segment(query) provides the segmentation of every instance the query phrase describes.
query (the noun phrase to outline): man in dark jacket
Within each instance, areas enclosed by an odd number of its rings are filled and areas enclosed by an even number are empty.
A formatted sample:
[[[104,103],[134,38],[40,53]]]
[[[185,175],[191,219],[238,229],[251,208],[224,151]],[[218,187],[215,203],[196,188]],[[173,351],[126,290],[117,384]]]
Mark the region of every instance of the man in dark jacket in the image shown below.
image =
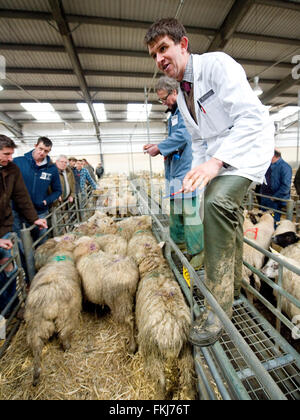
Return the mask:
[[[104,173],[104,169],[101,162],[97,165],[97,166],[95,171],[97,176],[98,180],[100,180]]]
[[[280,151],[274,150],[274,155],[272,159],[271,164],[266,174],[266,178],[267,184],[264,183],[261,187],[261,194],[267,195],[271,197],[286,199],[290,198],[291,183],[292,175],[292,169],[290,165],[282,159]],[[280,210],[284,204],[284,202],[270,198],[261,197],[261,205],[271,208],[275,210]],[[281,214],[275,211],[274,217],[275,223],[280,222]]]
[[[9,138],[0,134],[0,265],[5,264],[11,256],[10,251],[13,245],[11,241],[8,237],[12,231],[13,221],[13,216],[10,201],[13,200],[20,209],[22,215],[30,224],[34,224],[41,228],[47,228],[47,223],[45,219],[40,219],[32,203],[20,171],[16,164],[12,163],[12,156],[16,147],[15,143]],[[0,312],[6,306],[10,299],[14,294],[16,289],[16,285],[14,281],[0,296]],[[12,275],[16,272],[17,267],[12,263],[5,267],[4,271],[0,274],[0,290]]]
[[[46,137],[40,137],[34,149],[23,156],[14,159],[15,164],[20,168],[23,177],[28,191],[35,208],[40,218],[45,218],[48,214],[48,207],[61,196],[62,190],[58,171],[56,166],[50,159],[48,155],[52,147],[52,141]],[[20,214],[20,209],[17,203],[14,202],[14,231],[20,234],[24,220]],[[35,236],[39,237],[45,233],[43,230],[39,232],[35,232]],[[48,188],[52,189],[50,194]]]
[[[298,196],[300,196],[300,165],[296,173],[294,180],[294,185],[297,192]]]

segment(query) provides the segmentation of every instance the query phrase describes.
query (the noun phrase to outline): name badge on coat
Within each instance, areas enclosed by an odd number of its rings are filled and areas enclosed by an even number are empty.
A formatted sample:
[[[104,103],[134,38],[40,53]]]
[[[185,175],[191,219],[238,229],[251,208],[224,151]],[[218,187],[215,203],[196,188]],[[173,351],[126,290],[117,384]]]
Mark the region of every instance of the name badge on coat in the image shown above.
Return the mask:
[[[40,179],[47,180],[51,180],[51,173],[42,172],[40,178]]]
[[[172,126],[174,126],[178,124],[178,115],[174,115],[173,117],[172,115],[171,122]]]

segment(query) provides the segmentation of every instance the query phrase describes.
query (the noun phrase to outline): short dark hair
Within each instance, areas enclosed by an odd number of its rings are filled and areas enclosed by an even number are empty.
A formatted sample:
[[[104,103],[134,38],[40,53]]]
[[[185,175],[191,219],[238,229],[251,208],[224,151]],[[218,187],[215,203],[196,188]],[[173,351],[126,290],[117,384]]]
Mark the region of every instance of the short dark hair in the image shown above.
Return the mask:
[[[3,150],[5,148],[13,148],[13,149],[17,148],[17,146],[12,139],[4,135],[0,135],[0,150]]]
[[[69,157],[68,160],[71,161],[75,161],[76,163],[77,159],[78,158],[73,157]]]
[[[39,137],[37,143],[37,145],[41,143],[42,143],[47,147],[51,147],[51,149],[53,144],[52,142],[49,138],[45,137]]]
[[[278,157],[279,159],[281,156],[281,152],[278,150],[274,150],[274,156]]]
[[[154,42],[159,38],[167,35],[173,40],[175,44],[179,44],[183,36],[188,36],[185,28],[177,19],[173,18],[163,18],[153,23],[148,30],[145,36],[144,41],[146,45],[148,45]],[[189,44],[187,52],[191,52]]]

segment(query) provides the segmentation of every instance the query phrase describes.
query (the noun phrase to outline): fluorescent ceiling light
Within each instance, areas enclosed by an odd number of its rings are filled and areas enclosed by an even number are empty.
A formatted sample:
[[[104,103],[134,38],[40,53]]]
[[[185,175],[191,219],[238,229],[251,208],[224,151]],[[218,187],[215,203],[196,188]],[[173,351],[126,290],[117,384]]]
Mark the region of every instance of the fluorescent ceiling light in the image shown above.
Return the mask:
[[[100,120],[98,121],[106,121],[107,119],[105,107],[103,103],[98,103],[93,105],[97,118]],[[89,109],[88,105],[85,103],[77,103],[77,106],[81,113],[85,121],[92,121],[92,116]]]
[[[253,90],[257,96],[258,96],[262,95],[263,91],[259,85],[258,82],[259,82],[259,78],[260,77],[256,76],[254,78],[254,86]]]
[[[152,104],[148,104],[146,109],[146,104],[128,104],[127,107],[127,119],[130,121],[146,121],[147,119],[147,114],[149,114],[151,110],[152,106]]]
[[[66,134],[70,132],[69,126],[65,123],[64,124],[63,133]]]
[[[21,103],[20,105],[34,116],[34,118],[40,121],[49,121],[53,122],[57,121],[61,121],[61,118],[50,103],[38,103],[34,102],[36,103]]]

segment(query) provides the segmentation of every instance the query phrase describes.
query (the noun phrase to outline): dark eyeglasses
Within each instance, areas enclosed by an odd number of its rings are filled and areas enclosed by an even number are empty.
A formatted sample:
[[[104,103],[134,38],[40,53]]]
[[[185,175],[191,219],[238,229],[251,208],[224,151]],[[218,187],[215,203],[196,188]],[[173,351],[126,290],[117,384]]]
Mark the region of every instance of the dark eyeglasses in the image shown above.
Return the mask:
[[[169,96],[172,92],[168,93],[168,95],[164,98],[160,98],[158,101],[159,103],[164,104],[167,100]]]

